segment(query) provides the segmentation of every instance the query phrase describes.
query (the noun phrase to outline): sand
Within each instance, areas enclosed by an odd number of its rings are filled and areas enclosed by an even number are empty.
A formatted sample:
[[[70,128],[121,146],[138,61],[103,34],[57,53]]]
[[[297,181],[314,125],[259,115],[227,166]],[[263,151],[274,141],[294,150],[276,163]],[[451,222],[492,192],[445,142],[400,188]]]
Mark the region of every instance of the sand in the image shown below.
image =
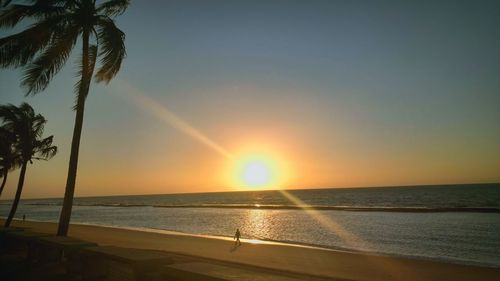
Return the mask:
[[[243,244],[236,249],[232,240],[187,235],[161,231],[153,232],[128,229],[71,224],[69,236],[105,245],[133,248],[161,250],[174,253],[237,263],[329,278],[353,280],[370,280],[374,281],[407,280],[429,281],[436,280],[452,280],[456,281],[465,280],[500,280],[500,268],[493,268],[452,264],[423,260],[371,255],[361,253],[337,251],[275,243],[260,243],[256,241],[242,240]],[[45,222],[25,222],[15,221],[14,226],[30,227],[34,231],[52,233],[56,233],[56,224]]]

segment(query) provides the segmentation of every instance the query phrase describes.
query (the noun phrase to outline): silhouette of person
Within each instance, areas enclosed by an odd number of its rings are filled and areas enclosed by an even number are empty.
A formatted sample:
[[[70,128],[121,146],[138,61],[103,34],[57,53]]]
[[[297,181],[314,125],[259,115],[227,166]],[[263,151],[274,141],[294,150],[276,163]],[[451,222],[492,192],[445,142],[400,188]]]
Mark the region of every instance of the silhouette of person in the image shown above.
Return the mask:
[[[240,238],[241,234],[239,230],[239,228],[237,228],[233,240],[237,240],[235,242],[235,244],[239,246],[240,244],[241,246],[241,243]]]
[[[26,217],[27,216],[23,214],[23,218],[22,216],[23,221],[25,221]]]

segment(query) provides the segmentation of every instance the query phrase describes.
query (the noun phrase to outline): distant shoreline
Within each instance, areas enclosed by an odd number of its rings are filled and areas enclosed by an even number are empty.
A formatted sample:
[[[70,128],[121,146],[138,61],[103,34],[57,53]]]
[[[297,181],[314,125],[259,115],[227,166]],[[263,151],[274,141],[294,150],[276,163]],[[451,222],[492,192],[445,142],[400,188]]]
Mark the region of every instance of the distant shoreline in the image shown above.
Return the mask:
[[[195,204],[164,205],[134,204],[121,203],[111,204],[98,204],[74,204],[74,206],[95,207],[143,207],[166,208],[206,208],[239,209],[252,209],[275,210],[332,210],[341,211],[364,212],[392,212],[425,213],[459,212],[470,213],[500,213],[500,207],[445,207],[441,208],[423,207],[359,207],[337,206],[310,206],[306,205],[302,206],[290,205],[272,205],[250,204]],[[43,203],[24,203],[25,205],[36,206],[60,206],[59,204]]]

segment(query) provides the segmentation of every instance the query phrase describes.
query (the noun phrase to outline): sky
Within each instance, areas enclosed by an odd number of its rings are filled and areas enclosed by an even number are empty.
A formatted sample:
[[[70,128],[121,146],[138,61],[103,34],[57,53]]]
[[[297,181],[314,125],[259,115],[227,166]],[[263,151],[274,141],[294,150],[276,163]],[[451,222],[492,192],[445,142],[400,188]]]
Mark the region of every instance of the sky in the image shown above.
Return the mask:
[[[238,161],[256,151],[273,164],[280,179],[278,188],[309,188],[500,182],[500,2],[494,1],[221,1],[200,0],[156,1],[133,1],[125,14],[115,20],[126,35],[127,56],[117,77],[108,85],[92,84],[86,105],[75,196],[94,196],[124,194],[151,194],[245,190],[233,178]],[[66,179],[74,115],[76,60],[81,51],[76,48],[67,64],[44,92],[26,98],[20,85],[22,69],[0,69],[0,103],[29,103],[49,120],[44,133],[52,135],[59,150],[58,156],[47,162],[36,162],[28,167],[23,198],[63,197]],[[18,175],[17,171],[10,173],[3,199],[13,197]],[[0,30],[0,37],[12,34],[11,30]]]

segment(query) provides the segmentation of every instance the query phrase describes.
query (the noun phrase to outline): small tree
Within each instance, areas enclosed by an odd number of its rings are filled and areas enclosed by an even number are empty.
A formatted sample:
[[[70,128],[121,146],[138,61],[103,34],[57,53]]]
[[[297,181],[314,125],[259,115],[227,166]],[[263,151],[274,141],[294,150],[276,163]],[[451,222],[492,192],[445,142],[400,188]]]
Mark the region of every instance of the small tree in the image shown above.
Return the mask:
[[[28,163],[32,164],[34,160],[47,160],[53,157],[57,152],[57,147],[52,145],[53,136],[42,138],[46,120],[41,114],[36,114],[31,106],[27,102],[18,107],[11,105],[0,105],[0,119],[2,123],[2,127],[16,138],[13,146],[20,158],[21,168],[17,189],[10,213],[5,223],[5,227],[9,227],[16,212],[23,188]]]

